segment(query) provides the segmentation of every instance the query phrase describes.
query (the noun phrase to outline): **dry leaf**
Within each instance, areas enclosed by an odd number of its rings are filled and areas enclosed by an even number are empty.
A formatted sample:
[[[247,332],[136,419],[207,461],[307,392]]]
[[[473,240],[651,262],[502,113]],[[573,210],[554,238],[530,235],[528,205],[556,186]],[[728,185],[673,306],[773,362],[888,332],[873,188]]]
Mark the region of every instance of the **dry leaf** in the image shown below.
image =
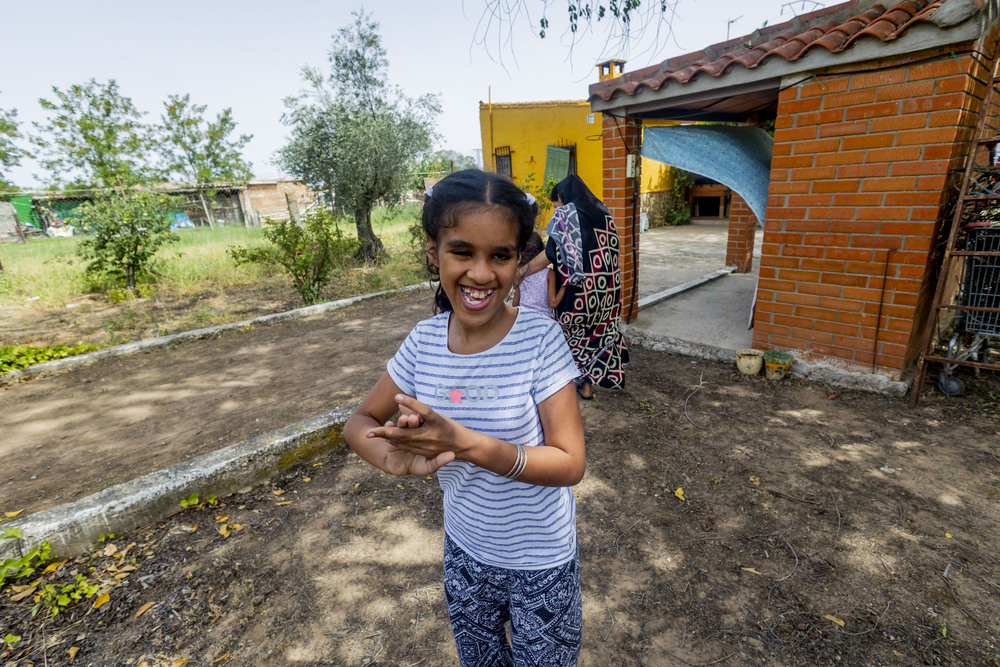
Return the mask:
[[[842,620],[829,614],[825,614],[824,618],[833,622],[837,624],[842,627],[845,627],[845,622]]]
[[[241,524],[230,524],[230,528],[233,532],[237,532],[243,530],[245,526]]]
[[[191,533],[195,532],[198,528],[198,524],[193,524],[195,525],[186,526],[182,526],[180,527],[183,531]]]
[[[154,606],[155,602],[147,602],[139,608],[134,617],[137,618],[146,612]]]
[[[21,514],[24,510],[23,509],[12,512],[5,512],[4,514],[6,518],[12,518],[16,517]]]
[[[396,488],[400,490],[404,490],[404,486],[400,484],[398,484],[397,483]]]
[[[10,598],[12,602],[17,602],[28,597],[36,590],[37,586],[28,586],[26,587],[11,587],[14,588],[23,588],[24,590],[20,591],[15,595]]]
[[[222,524],[224,525],[219,526],[217,530],[224,537],[228,537],[231,531],[227,524]]]
[[[59,567],[68,562],[68,558],[60,561],[51,563],[43,570],[43,574],[47,574],[56,571]]]
[[[743,567],[741,567],[741,570],[754,574],[761,576],[764,576],[760,572],[753,568]]]
[[[754,486],[758,486],[760,485],[760,481],[758,477],[751,475],[750,477],[749,475],[749,480]]]
[[[229,658],[230,653],[228,651],[227,653],[213,661],[212,664],[217,664]]]
[[[311,478],[309,477],[304,477],[302,481],[305,482],[310,482],[311,480]]]
[[[276,507],[286,506],[289,505],[293,504],[294,501],[284,501],[276,503]]]
[[[945,535],[945,537],[949,539],[953,539],[953,536],[949,533],[946,532]]]
[[[110,597],[108,593],[101,593],[95,600],[93,607],[95,609],[99,608],[110,600]]]
[[[678,487],[674,492],[674,495],[682,501],[685,501],[684,491],[682,487]]]
[[[278,489],[274,489],[273,491],[272,489],[272,494],[276,496],[281,496],[285,494],[287,490]]]
[[[70,660],[74,660],[76,656],[79,651],[79,647],[70,647],[67,652],[68,652]]]
[[[323,462],[318,462],[313,464],[313,467],[317,467],[323,465],[324,465],[325,461]]]
[[[172,663],[171,667],[179,667],[184,664],[186,663],[186,659],[181,658],[173,663]]]
[[[219,523],[223,523],[227,522],[229,518],[229,514],[221,514],[217,515],[215,520]]]
[[[110,542],[103,550],[103,554],[106,558],[114,555],[117,553],[118,549],[116,545]]]

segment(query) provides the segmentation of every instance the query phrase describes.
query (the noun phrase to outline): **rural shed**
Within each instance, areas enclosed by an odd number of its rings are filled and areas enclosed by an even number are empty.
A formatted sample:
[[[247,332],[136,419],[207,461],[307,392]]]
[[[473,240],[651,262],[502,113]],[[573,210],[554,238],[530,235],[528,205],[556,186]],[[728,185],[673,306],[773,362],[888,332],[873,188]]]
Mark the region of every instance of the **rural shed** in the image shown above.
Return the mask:
[[[634,179],[625,177],[629,154],[655,157],[643,143],[642,122],[650,118],[737,124],[720,132],[730,135],[727,151],[698,155],[696,148],[687,158],[709,163],[734,190],[727,264],[746,263],[758,225],[764,230],[753,332],[754,348],[791,350],[797,358],[849,372],[875,373],[895,381],[911,379],[936,284],[937,249],[972,138],[997,49],[995,25],[985,30],[975,0],[905,0],[895,5],[856,0],[811,13],[690,54],[608,78],[590,86],[588,102],[603,115],[605,200],[620,226],[624,313],[634,318],[639,235],[633,216]],[[774,134],[762,205],[750,179],[738,179],[736,154],[746,159],[761,146],[759,133],[745,133],[739,126],[765,126],[773,120]],[[656,140],[670,145],[669,133]]]

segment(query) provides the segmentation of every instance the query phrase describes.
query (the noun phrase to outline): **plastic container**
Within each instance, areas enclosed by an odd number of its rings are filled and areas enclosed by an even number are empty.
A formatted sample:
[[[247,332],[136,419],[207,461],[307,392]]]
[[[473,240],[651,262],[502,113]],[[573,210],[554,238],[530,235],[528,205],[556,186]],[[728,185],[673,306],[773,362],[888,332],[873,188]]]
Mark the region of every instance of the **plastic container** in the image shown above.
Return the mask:
[[[763,358],[764,352],[759,350],[751,349],[742,349],[737,351],[736,363],[739,371],[746,375],[756,375],[760,373],[764,363]]]
[[[789,368],[794,360],[794,358],[790,353],[776,350],[769,350],[763,354],[763,360],[765,368],[765,374],[768,379],[777,380],[783,379],[786,375]]]

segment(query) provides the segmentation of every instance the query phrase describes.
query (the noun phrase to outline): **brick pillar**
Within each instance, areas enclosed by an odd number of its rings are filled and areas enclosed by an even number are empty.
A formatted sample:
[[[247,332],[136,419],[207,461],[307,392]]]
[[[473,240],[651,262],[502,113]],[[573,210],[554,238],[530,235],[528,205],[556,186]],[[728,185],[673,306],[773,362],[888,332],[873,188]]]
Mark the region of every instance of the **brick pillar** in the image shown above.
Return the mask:
[[[755,235],[759,222],[741,196],[734,192],[732,193],[729,216],[728,239],[725,266],[735,266],[737,273],[746,273],[752,271],[752,265]]]
[[[619,267],[622,286],[622,302],[621,319],[635,319],[637,312],[638,242],[638,173],[641,142],[641,122],[628,118],[622,119],[604,115],[603,120],[603,202],[608,208],[616,224],[620,243]],[[628,154],[635,155],[635,178],[626,178],[626,163]]]

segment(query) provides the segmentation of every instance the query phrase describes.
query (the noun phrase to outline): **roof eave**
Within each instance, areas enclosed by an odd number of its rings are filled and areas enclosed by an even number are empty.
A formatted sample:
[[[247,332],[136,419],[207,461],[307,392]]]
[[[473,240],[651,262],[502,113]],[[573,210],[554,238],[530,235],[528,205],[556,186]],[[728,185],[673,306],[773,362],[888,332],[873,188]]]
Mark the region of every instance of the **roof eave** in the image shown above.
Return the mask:
[[[875,39],[861,39],[844,51],[835,54],[821,48],[810,50],[806,56],[791,63],[779,57],[771,57],[754,69],[736,66],[720,77],[712,77],[704,74],[684,84],[671,80],[658,90],[645,87],[633,95],[619,94],[607,101],[594,94],[590,99],[592,111],[619,116],[642,114],[673,107],[687,107],[741,94],[762,93],[769,90],[777,92],[786,78],[834,67],[840,68],[870,61],[965,43],[979,39],[981,32],[977,21],[970,20],[945,30],[931,24],[920,24],[910,27],[901,38],[886,42]]]

